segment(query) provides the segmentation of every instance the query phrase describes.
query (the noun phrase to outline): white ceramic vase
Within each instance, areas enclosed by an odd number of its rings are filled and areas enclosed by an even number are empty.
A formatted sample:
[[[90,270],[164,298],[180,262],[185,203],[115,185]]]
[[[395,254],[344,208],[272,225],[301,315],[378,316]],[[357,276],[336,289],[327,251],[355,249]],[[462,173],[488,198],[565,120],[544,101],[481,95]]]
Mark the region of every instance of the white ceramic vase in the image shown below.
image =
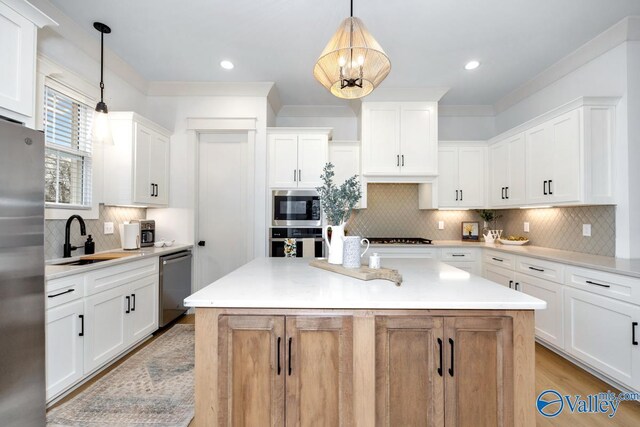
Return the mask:
[[[328,249],[328,263],[333,264],[342,264],[343,260],[344,231],[344,223],[337,225],[331,225],[323,227],[323,237]],[[328,230],[331,229],[331,239],[328,238]]]
[[[486,244],[492,244],[500,238],[503,230],[487,230],[487,234],[483,235]]]

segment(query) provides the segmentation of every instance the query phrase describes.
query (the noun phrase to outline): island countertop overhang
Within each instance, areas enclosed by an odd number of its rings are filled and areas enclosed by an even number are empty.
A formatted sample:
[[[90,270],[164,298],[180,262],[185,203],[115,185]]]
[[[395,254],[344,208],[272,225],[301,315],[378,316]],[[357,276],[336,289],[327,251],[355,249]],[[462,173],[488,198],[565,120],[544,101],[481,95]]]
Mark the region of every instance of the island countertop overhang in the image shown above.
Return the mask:
[[[363,281],[309,266],[307,259],[267,258],[258,258],[241,267],[185,299],[185,305],[189,307],[315,309],[410,309],[459,310],[537,310],[546,308],[545,301],[505,287],[435,260],[415,259],[401,259],[385,260],[384,267],[397,269],[403,276],[403,285],[397,288],[392,282],[383,280]]]

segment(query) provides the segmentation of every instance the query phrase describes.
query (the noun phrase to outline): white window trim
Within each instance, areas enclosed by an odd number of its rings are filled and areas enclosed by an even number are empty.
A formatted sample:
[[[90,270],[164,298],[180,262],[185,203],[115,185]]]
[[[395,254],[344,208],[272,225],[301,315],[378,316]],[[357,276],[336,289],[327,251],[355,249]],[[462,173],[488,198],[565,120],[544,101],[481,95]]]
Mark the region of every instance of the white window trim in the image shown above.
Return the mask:
[[[39,55],[37,63],[36,126],[40,131],[44,129],[43,117],[44,109],[44,90],[46,85],[72,98],[91,106],[97,102],[99,91],[98,87],[93,88],[91,84],[76,74],[56,64],[47,58]],[[45,219],[66,219],[70,216],[76,214],[81,216],[85,219],[99,219],[99,202],[102,198],[103,166],[102,145],[93,141],[92,146],[92,203],[91,208],[71,205],[57,205],[49,203],[45,203]]]

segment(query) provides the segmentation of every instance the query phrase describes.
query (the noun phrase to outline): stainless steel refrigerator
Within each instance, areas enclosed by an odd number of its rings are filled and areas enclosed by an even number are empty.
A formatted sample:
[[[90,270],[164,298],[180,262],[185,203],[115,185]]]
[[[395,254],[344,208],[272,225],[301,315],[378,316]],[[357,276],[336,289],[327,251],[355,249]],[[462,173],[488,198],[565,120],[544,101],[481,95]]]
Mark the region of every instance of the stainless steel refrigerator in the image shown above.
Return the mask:
[[[44,269],[44,139],[43,133],[0,119],[0,426],[41,427],[45,425],[45,332]]]

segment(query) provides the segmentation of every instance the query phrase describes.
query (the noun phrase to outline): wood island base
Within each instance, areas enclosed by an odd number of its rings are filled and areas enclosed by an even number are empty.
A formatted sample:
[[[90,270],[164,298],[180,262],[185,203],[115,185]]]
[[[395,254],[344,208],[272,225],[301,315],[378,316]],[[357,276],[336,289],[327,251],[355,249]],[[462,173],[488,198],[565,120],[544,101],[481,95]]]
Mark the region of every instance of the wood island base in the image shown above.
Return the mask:
[[[200,308],[196,308],[195,417],[197,426],[416,426],[535,426],[535,385],[534,310],[400,310],[286,309]]]

